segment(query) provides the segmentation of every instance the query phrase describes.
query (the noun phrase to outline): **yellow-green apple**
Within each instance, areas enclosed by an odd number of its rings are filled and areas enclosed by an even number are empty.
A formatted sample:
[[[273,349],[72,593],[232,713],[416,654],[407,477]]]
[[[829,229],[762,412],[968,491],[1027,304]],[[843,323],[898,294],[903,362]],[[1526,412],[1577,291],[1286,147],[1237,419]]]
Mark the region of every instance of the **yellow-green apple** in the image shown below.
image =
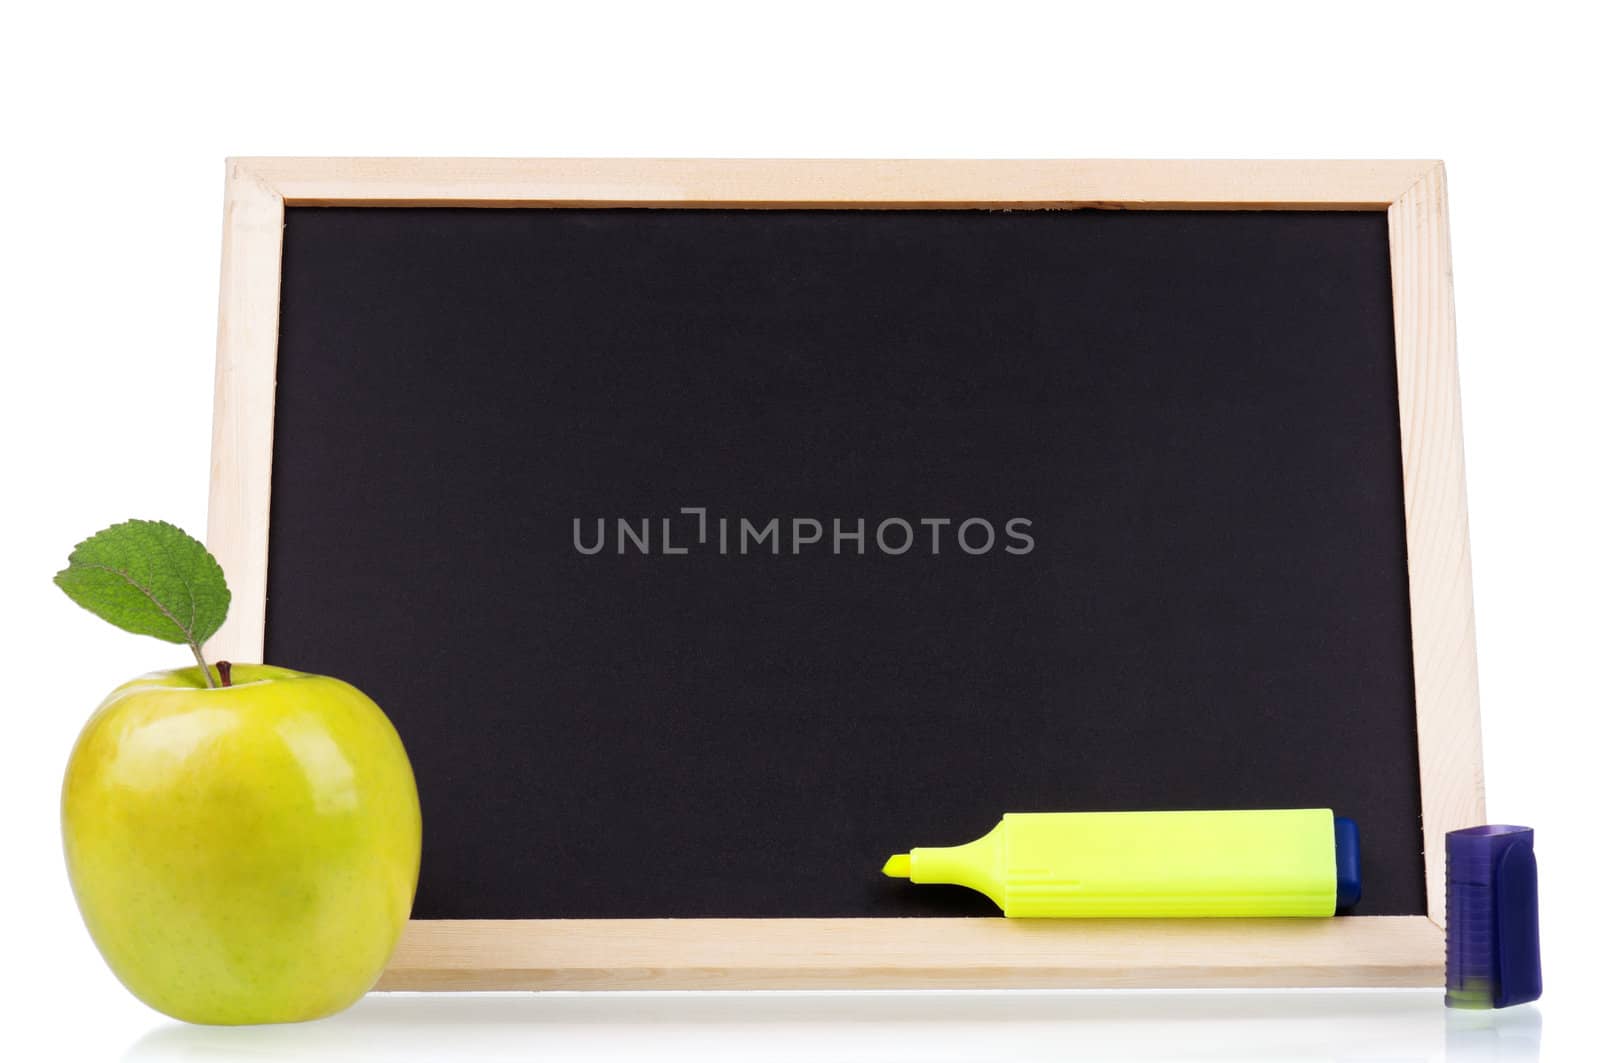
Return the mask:
[[[321,1017],[346,1007],[369,989],[383,970],[410,912],[419,869],[421,818],[414,778],[400,738],[377,704],[343,681],[264,665],[236,665],[229,685],[216,685],[199,667],[150,674],[116,689],[89,720],[71,756],[62,793],[63,834],[69,876],[89,932],[116,976],[141,1000],[170,1016],[197,1023],[232,1024],[297,1021]]]

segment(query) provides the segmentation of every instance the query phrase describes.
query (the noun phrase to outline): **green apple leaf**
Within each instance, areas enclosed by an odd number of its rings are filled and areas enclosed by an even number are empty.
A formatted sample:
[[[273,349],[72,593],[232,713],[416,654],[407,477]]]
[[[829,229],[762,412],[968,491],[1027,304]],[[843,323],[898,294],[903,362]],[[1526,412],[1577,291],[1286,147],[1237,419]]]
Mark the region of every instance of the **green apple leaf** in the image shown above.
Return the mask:
[[[213,682],[199,648],[222,626],[232,599],[223,571],[204,545],[174,525],[158,521],[132,520],[107,528],[78,544],[69,556],[68,567],[56,574],[55,583],[76,603],[124,630],[191,647],[209,685]]]

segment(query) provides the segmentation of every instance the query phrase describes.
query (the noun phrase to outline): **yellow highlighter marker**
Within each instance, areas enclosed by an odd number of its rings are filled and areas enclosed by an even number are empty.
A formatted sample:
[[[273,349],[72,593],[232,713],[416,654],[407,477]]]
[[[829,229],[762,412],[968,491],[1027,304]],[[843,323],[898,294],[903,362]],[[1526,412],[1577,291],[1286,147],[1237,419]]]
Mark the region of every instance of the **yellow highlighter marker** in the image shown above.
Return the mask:
[[[1008,917],[1136,918],[1141,917],[1327,917],[1356,903],[1361,892],[1357,833],[1353,822],[1324,809],[1281,810],[1058,813],[1009,813],[987,835],[961,846],[916,849],[889,857],[882,873],[921,884],[955,884],[978,890],[993,899]]]

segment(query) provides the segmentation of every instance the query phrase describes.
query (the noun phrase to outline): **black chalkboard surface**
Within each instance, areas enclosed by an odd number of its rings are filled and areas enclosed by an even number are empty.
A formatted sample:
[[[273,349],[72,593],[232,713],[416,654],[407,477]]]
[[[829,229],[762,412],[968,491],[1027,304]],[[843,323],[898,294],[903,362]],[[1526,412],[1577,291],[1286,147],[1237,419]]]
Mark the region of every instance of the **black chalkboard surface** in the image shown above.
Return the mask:
[[[265,658],[349,678],[387,709],[413,757],[426,823],[417,918],[993,915],[979,895],[888,880],[877,869],[890,851],[969,840],[1007,811],[1330,806],[1362,826],[1368,915],[1421,914],[1425,905],[1388,236],[1383,212],[1231,212],[288,208],[284,238]]]

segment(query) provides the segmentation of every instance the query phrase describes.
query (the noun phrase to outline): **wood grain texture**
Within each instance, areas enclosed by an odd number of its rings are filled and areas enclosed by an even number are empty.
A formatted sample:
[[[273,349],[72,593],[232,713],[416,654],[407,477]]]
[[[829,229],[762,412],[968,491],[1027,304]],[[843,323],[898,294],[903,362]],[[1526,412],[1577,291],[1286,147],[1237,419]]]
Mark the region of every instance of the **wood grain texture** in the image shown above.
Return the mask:
[[[1421,916],[1291,920],[1109,920],[897,919],[413,921],[378,988],[398,990],[567,989],[697,989],[1352,986],[1426,986],[1443,984],[1443,936],[1436,924]]]
[[[1444,167],[1436,164],[1388,209],[1395,316],[1396,345],[1426,877],[1429,916],[1444,925],[1444,833],[1486,820],[1463,448]]]
[[[263,657],[273,428],[284,208],[282,196],[244,167],[229,163],[226,181],[207,543],[227,574],[233,599],[226,623],[206,645],[211,660],[258,661]]]
[[[612,206],[957,208],[961,207],[1191,209],[1383,209],[1405,192],[1430,163],[1414,161],[1064,160],[814,160],[243,158],[231,162],[275,189],[289,205]]]
[[[1437,163],[1393,162],[570,160],[249,158],[228,163],[208,543],[228,572],[235,599],[229,622],[208,646],[214,657],[258,661],[263,644],[282,225],[286,205],[579,206],[1240,209],[1388,209],[1390,231],[1429,916],[1319,920],[1076,921],[1033,922],[996,919],[412,921],[380,989],[862,988],[985,986],[1208,986],[1439,985],[1443,977],[1443,832],[1484,819],[1469,559],[1443,169]]]

